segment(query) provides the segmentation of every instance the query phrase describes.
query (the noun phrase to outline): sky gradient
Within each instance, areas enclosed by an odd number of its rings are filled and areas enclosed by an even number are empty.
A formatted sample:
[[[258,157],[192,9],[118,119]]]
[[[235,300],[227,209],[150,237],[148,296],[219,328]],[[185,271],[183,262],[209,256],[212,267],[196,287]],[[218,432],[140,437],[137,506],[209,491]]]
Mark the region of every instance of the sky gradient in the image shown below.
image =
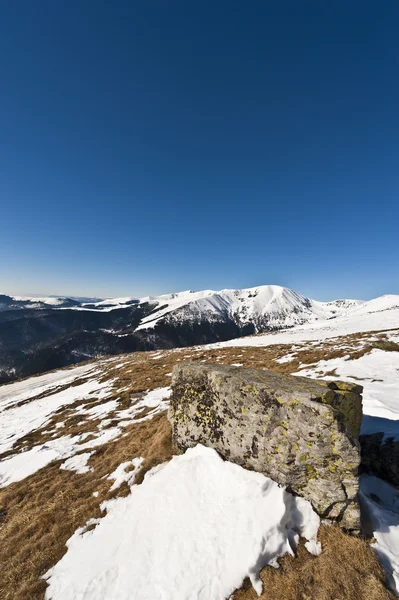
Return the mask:
[[[399,293],[399,4],[396,0],[368,1],[196,2],[155,0],[147,2],[126,1],[36,2],[24,1],[0,3],[0,293],[114,296],[158,294],[187,289],[220,289],[279,283],[322,301],[345,296],[367,299],[386,293]]]

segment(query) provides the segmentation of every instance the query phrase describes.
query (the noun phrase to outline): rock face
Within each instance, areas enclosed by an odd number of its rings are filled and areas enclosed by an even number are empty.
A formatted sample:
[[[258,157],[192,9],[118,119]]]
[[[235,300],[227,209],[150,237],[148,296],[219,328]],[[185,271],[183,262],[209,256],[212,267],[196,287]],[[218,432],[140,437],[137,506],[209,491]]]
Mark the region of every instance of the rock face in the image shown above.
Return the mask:
[[[185,363],[175,367],[172,383],[172,394],[169,414],[175,444],[182,450],[200,443],[215,449],[226,459],[265,474],[295,493],[309,500],[320,516],[338,521],[345,529],[358,531],[361,525],[357,500],[360,457],[358,438],[362,415],[361,386],[340,382],[323,382],[271,372],[222,365],[198,363]]]

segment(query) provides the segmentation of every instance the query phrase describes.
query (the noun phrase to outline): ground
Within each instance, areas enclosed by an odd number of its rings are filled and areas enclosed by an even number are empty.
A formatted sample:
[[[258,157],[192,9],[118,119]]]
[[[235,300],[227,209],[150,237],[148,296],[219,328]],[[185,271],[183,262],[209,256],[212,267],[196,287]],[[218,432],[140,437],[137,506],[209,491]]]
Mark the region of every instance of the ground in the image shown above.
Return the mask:
[[[199,360],[293,373],[338,378],[344,365],[353,365],[354,371],[345,376],[366,383],[366,393],[370,389],[368,402],[377,404],[373,392],[377,377],[365,382],[358,361],[377,352],[397,358],[399,354],[399,329],[390,329],[330,337],[324,340],[290,341],[263,346],[236,346],[186,349],[132,354],[107,359],[0,387],[1,434],[0,475],[0,597],[6,600],[43,599],[47,584],[41,577],[65,555],[67,542],[78,528],[84,527],[90,520],[103,518],[106,512],[100,509],[104,501],[131,494],[131,480],[129,473],[135,472],[134,485],[140,485],[147,471],[171,459],[176,452],[172,444],[170,426],[166,416],[168,388],[174,363]],[[270,600],[323,600],[365,598],[376,600],[394,597],[384,584],[384,574],[368,541],[347,536],[338,529],[322,525],[318,534],[324,550],[317,559],[300,546],[296,558],[288,556],[280,559],[281,569],[266,567],[261,575],[264,586],[264,597]],[[245,583],[233,598],[256,598],[255,591]],[[115,479],[109,478],[124,463],[128,463],[118,470],[120,486],[115,488]],[[8,427],[11,417],[16,435],[11,440]],[[142,465],[132,463],[137,458],[143,458]],[[22,409],[24,420],[17,417]]]

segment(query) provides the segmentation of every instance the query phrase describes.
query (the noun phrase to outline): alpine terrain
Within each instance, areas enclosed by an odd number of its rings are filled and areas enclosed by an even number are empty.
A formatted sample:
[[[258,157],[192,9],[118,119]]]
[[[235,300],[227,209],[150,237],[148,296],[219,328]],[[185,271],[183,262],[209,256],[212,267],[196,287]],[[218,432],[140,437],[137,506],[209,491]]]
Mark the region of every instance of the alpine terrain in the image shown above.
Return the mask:
[[[355,300],[338,300],[330,302],[317,302],[284,287],[269,285],[249,289],[213,291],[209,290],[197,292],[188,291],[146,298],[116,298],[108,300],[47,297],[43,298],[15,297],[0,295],[0,382],[12,381],[17,378],[85,361],[92,358],[140,350],[166,349],[227,340],[251,334],[285,329],[304,324],[336,318],[362,307],[367,311],[370,304]]]

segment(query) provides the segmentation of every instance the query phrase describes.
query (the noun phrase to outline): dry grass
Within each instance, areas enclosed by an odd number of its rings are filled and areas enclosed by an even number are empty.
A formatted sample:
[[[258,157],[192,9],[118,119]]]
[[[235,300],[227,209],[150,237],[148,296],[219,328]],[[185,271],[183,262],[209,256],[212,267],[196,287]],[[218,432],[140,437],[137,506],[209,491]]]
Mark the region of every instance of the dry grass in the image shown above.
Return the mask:
[[[263,585],[263,592],[260,598],[266,600],[389,600],[395,597],[385,587],[383,570],[367,543],[363,540],[346,535],[337,527],[323,525],[319,531],[319,538],[322,543],[323,551],[319,557],[312,557],[301,544],[295,558],[287,555],[280,560],[280,570],[269,567],[264,568],[261,574]],[[244,586],[232,596],[234,600],[255,600],[259,598],[247,580]]]

